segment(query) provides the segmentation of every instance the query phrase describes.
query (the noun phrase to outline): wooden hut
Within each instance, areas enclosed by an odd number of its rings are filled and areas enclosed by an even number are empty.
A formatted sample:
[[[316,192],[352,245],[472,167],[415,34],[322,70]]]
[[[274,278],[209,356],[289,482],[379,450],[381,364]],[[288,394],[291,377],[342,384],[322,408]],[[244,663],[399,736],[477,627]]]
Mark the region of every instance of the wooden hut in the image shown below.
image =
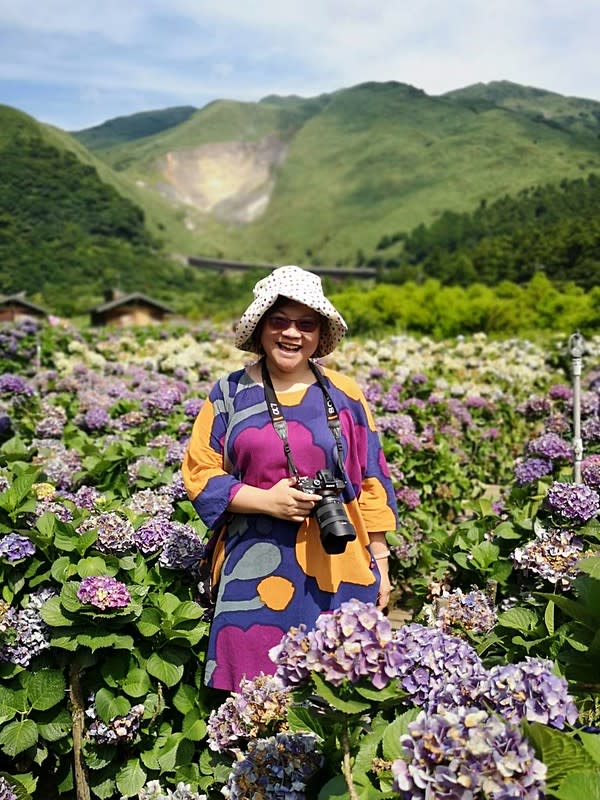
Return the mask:
[[[48,315],[46,310],[26,299],[25,291],[10,295],[0,295],[0,322],[11,322],[26,318],[46,319]]]
[[[124,294],[116,290],[111,290],[106,296],[106,302],[91,310],[91,325],[96,326],[112,325],[122,327],[134,325],[144,325],[162,322],[167,316],[173,314],[172,309],[160,302],[138,292]]]

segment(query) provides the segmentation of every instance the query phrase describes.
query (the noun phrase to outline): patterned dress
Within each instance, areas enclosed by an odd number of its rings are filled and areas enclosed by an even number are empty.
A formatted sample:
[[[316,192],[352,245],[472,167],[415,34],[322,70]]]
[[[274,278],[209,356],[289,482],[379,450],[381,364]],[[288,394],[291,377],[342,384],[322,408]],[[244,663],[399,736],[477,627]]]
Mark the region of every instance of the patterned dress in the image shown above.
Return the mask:
[[[244,483],[266,489],[290,474],[281,440],[274,429],[265,401],[264,388],[241,369],[215,383],[196,420],[182,469],[188,494],[202,521],[213,531],[221,529],[224,533],[215,552],[213,575],[218,581],[215,611],[209,638],[205,677],[209,687],[237,691],[241,677],[253,678],[260,672],[272,674],[276,667],[267,654],[289,628],[304,622],[310,628],[320,613],[338,608],[342,602],[354,598],[367,602],[376,602],[380,578],[377,566],[370,553],[368,532],[396,530],[397,508],[389,471],[375,426],[362,392],[354,380],[322,367],[329,392],[340,418],[346,474],[349,482],[342,494],[347,515],[358,535],[341,554],[328,555],[322,547],[317,523],[311,516],[301,524],[258,513],[245,515],[228,513],[227,506]],[[340,478],[335,439],[327,424],[322,390],[317,382],[304,389],[278,394],[278,401],[288,426],[288,439],[299,474],[314,477],[318,470],[327,469]]]

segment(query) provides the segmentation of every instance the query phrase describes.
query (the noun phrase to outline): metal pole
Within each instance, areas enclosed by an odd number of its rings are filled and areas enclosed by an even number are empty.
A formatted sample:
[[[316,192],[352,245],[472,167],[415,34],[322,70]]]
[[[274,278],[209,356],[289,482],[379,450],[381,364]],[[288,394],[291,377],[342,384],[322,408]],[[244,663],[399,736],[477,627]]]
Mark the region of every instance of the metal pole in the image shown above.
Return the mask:
[[[573,400],[573,439],[574,461],[574,483],[578,484],[582,483],[581,474],[581,464],[583,456],[583,442],[581,436],[581,385],[580,381],[582,370],[582,359],[585,352],[585,341],[582,335],[577,331],[570,336],[568,344],[572,360]]]

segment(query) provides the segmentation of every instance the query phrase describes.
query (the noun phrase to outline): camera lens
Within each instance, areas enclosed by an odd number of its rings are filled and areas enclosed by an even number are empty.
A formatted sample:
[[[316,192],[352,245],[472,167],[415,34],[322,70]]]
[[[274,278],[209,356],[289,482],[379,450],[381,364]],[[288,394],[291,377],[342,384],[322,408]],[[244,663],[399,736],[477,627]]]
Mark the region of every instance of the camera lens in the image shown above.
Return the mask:
[[[348,542],[356,539],[356,531],[346,515],[345,509],[337,494],[333,495],[323,495],[313,511],[319,526],[322,545],[327,554],[339,554],[344,552]]]

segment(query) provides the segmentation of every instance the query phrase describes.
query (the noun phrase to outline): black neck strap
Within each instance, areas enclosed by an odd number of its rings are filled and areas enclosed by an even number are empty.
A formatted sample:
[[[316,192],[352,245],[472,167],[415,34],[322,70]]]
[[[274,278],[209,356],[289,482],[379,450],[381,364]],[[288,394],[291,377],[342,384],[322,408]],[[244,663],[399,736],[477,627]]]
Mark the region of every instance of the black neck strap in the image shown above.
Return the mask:
[[[287,424],[281,410],[265,360],[264,358],[261,365],[264,390],[266,402],[273,426],[282,441],[290,472],[295,477],[301,477],[292,456],[287,434]],[[338,414],[330,395],[324,377],[317,366],[310,360],[309,365],[323,394],[324,403],[328,426],[333,434],[336,445],[338,466],[342,475],[346,480],[343,458],[343,445],[341,435],[341,427]]]

